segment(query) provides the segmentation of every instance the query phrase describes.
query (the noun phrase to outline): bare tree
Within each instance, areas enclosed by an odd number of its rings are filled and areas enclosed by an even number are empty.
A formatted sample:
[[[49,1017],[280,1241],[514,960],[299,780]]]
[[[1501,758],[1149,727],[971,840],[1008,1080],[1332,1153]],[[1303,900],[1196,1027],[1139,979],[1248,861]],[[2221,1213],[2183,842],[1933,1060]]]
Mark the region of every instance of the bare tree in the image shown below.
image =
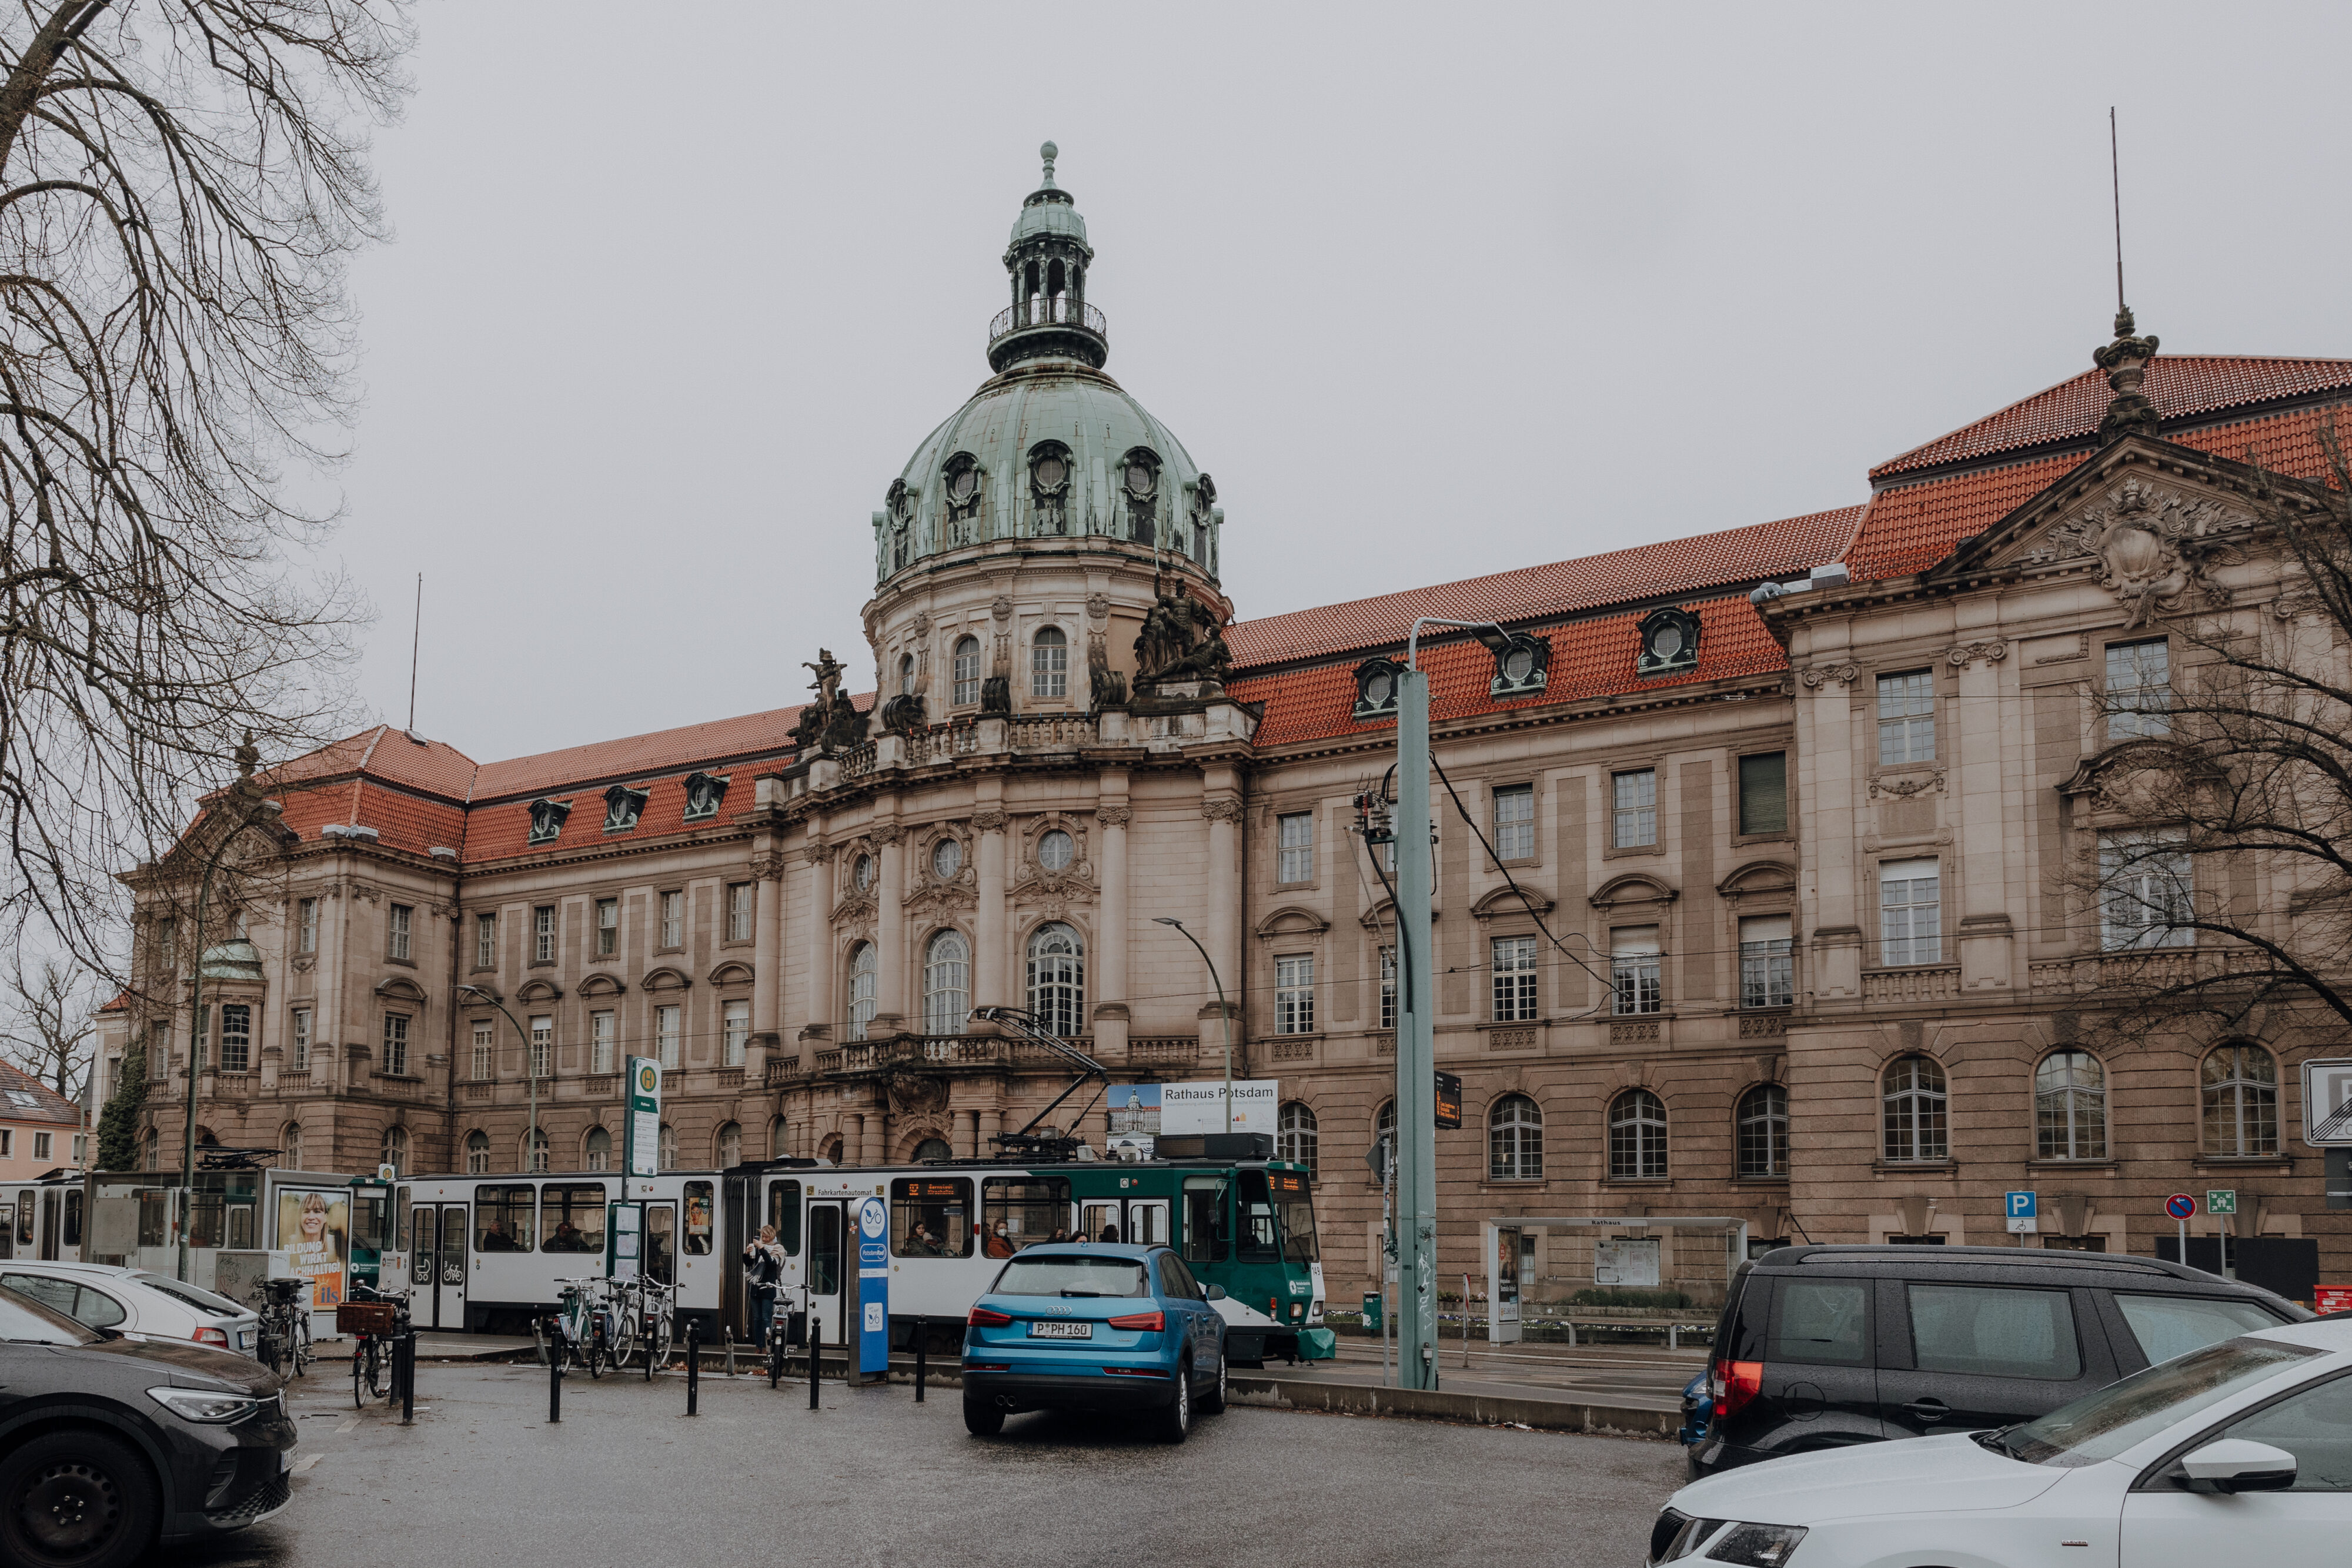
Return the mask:
[[[5,1009],[5,1022],[0,1022],[0,1052],[24,1071],[50,1084],[62,1097],[75,1098],[82,1087],[93,1052],[98,994],[87,973],[48,958],[30,967],[20,952],[13,956],[5,977],[0,977],[0,1009]]]
[[[0,937],[45,925],[72,958],[105,971],[121,868],[158,858],[249,733],[271,757],[308,748],[346,715],[353,598],[341,581],[306,575],[298,562],[333,518],[296,501],[294,485],[337,461],[329,442],[350,411],[353,317],[344,297],[343,258],[385,231],[365,158],[365,130],[394,116],[407,88],[399,66],[411,37],[403,0],[19,0],[0,37],[0,829],[9,862],[0,875]]]

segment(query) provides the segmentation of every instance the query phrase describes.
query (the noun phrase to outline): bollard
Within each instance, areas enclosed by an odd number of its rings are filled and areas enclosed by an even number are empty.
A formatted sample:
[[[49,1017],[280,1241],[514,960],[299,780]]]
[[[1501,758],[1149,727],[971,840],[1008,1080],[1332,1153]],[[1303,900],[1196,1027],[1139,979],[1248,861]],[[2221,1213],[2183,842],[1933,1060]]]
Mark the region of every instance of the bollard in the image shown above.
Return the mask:
[[[412,1425],[414,1420],[415,1390],[417,1335],[413,1327],[399,1342],[399,1378],[402,1398],[402,1425]]]
[[[1678,1350],[1679,1324],[1670,1324],[1668,1330],[1668,1350],[1673,1351]]]
[[[768,1359],[768,1373],[772,1389],[779,1385],[785,1358],[785,1343],[782,1325],[772,1322],[767,1348]]]
[[[548,1363],[551,1373],[549,1422],[561,1423],[561,1387],[562,1376],[562,1356],[550,1353]]]
[[[919,1316],[916,1320],[914,1330],[915,1368],[915,1402],[919,1403],[925,1402],[926,1352],[925,1334],[927,1320]]]
[[[822,1324],[813,1309],[809,1315],[808,1346],[810,1364],[809,1393],[809,1407],[813,1410],[820,1408],[819,1379],[820,1375],[822,1339]]]
[[[699,1323],[698,1319],[689,1319],[687,1331],[687,1381],[688,1414],[690,1417],[698,1415],[699,1338]]]
[[[736,1375],[735,1359],[736,1342],[732,1339],[731,1325],[726,1325],[722,1330],[725,1345],[725,1375],[730,1379]]]

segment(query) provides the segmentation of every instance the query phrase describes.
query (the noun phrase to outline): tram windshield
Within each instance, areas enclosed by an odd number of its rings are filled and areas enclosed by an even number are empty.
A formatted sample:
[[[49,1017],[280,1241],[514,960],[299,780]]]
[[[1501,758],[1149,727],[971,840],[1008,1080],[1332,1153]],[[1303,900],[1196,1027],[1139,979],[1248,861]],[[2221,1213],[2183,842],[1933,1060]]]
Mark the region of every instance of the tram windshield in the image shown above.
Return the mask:
[[[1311,1179],[1307,1174],[1293,1172],[1268,1173],[1271,1196],[1281,1236],[1284,1260],[1288,1263],[1310,1266],[1318,1260],[1319,1251],[1311,1201]]]
[[[1063,1255],[1016,1258],[1007,1264],[992,1288],[992,1293],[1033,1296],[1066,1297],[1139,1297],[1147,1294],[1142,1264],[1126,1260]]]

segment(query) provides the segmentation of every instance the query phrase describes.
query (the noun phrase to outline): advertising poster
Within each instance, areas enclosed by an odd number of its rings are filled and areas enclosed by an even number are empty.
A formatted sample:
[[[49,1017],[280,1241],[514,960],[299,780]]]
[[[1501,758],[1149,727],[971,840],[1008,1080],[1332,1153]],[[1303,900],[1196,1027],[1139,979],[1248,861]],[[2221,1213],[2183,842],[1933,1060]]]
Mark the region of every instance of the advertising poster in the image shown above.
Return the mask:
[[[348,1190],[289,1189],[278,1189],[277,1248],[285,1254],[289,1273],[311,1281],[310,1306],[313,1312],[331,1312],[345,1299],[350,1236],[350,1206]]]
[[[1161,1130],[1161,1084],[1112,1084],[1108,1091],[1108,1131],[1114,1137],[1125,1135],[1156,1136]]]
[[[1158,1084],[1160,1100],[1159,1134],[1220,1134],[1228,1130],[1224,1113],[1224,1081]],[[1235,1081],[1233,1084],[1232,1132],[1274,1134],[1276,1123],[1278,1080]]]
[[[1630,1287],[1656,1287],[1661,1281],[1661,1249],[1657,1238],[1598,1240],[1594,1243],[1594,1280],[1595,1285]]]

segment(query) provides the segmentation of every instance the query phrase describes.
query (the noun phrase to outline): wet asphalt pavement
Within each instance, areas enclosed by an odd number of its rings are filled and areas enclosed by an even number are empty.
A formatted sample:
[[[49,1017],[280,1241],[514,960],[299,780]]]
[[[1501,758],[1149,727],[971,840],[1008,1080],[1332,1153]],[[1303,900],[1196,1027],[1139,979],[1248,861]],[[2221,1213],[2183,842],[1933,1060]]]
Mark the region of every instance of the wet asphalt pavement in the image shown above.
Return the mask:
[[[1042,1413],[1013,1417],[993,1440],[965,1434],[957,1391],[934,1389],[919,1406],[908,1386],[824,1387],[822,1410],[808,1410],[806,1384],[704,1378],[699,1417],[686,1418],[684,1377],[565,1380],[562,1424],[547,1426],[547,1375],[536,1366],[422,1365],[415,1425],[405,1429],[382,1403],[354,1413],[347,1377],[311,1375],[292,1387],[301,1431],[293,1504],[276,1519],[235,1536],[150,1556],[174,1568],[304,1568],[331,1563],[509,1568],[812,1563],[962,1568],[965,1564],[1307,1568],[1520,1563],[1616,1568],[1640,1563],[1654,1514],[1682,1477],[1681,1452],[1673,1444],[1237,1407],[1197,1421],[1187,1444],[1166,1447],[1132,1434],[1119,1419]]]

